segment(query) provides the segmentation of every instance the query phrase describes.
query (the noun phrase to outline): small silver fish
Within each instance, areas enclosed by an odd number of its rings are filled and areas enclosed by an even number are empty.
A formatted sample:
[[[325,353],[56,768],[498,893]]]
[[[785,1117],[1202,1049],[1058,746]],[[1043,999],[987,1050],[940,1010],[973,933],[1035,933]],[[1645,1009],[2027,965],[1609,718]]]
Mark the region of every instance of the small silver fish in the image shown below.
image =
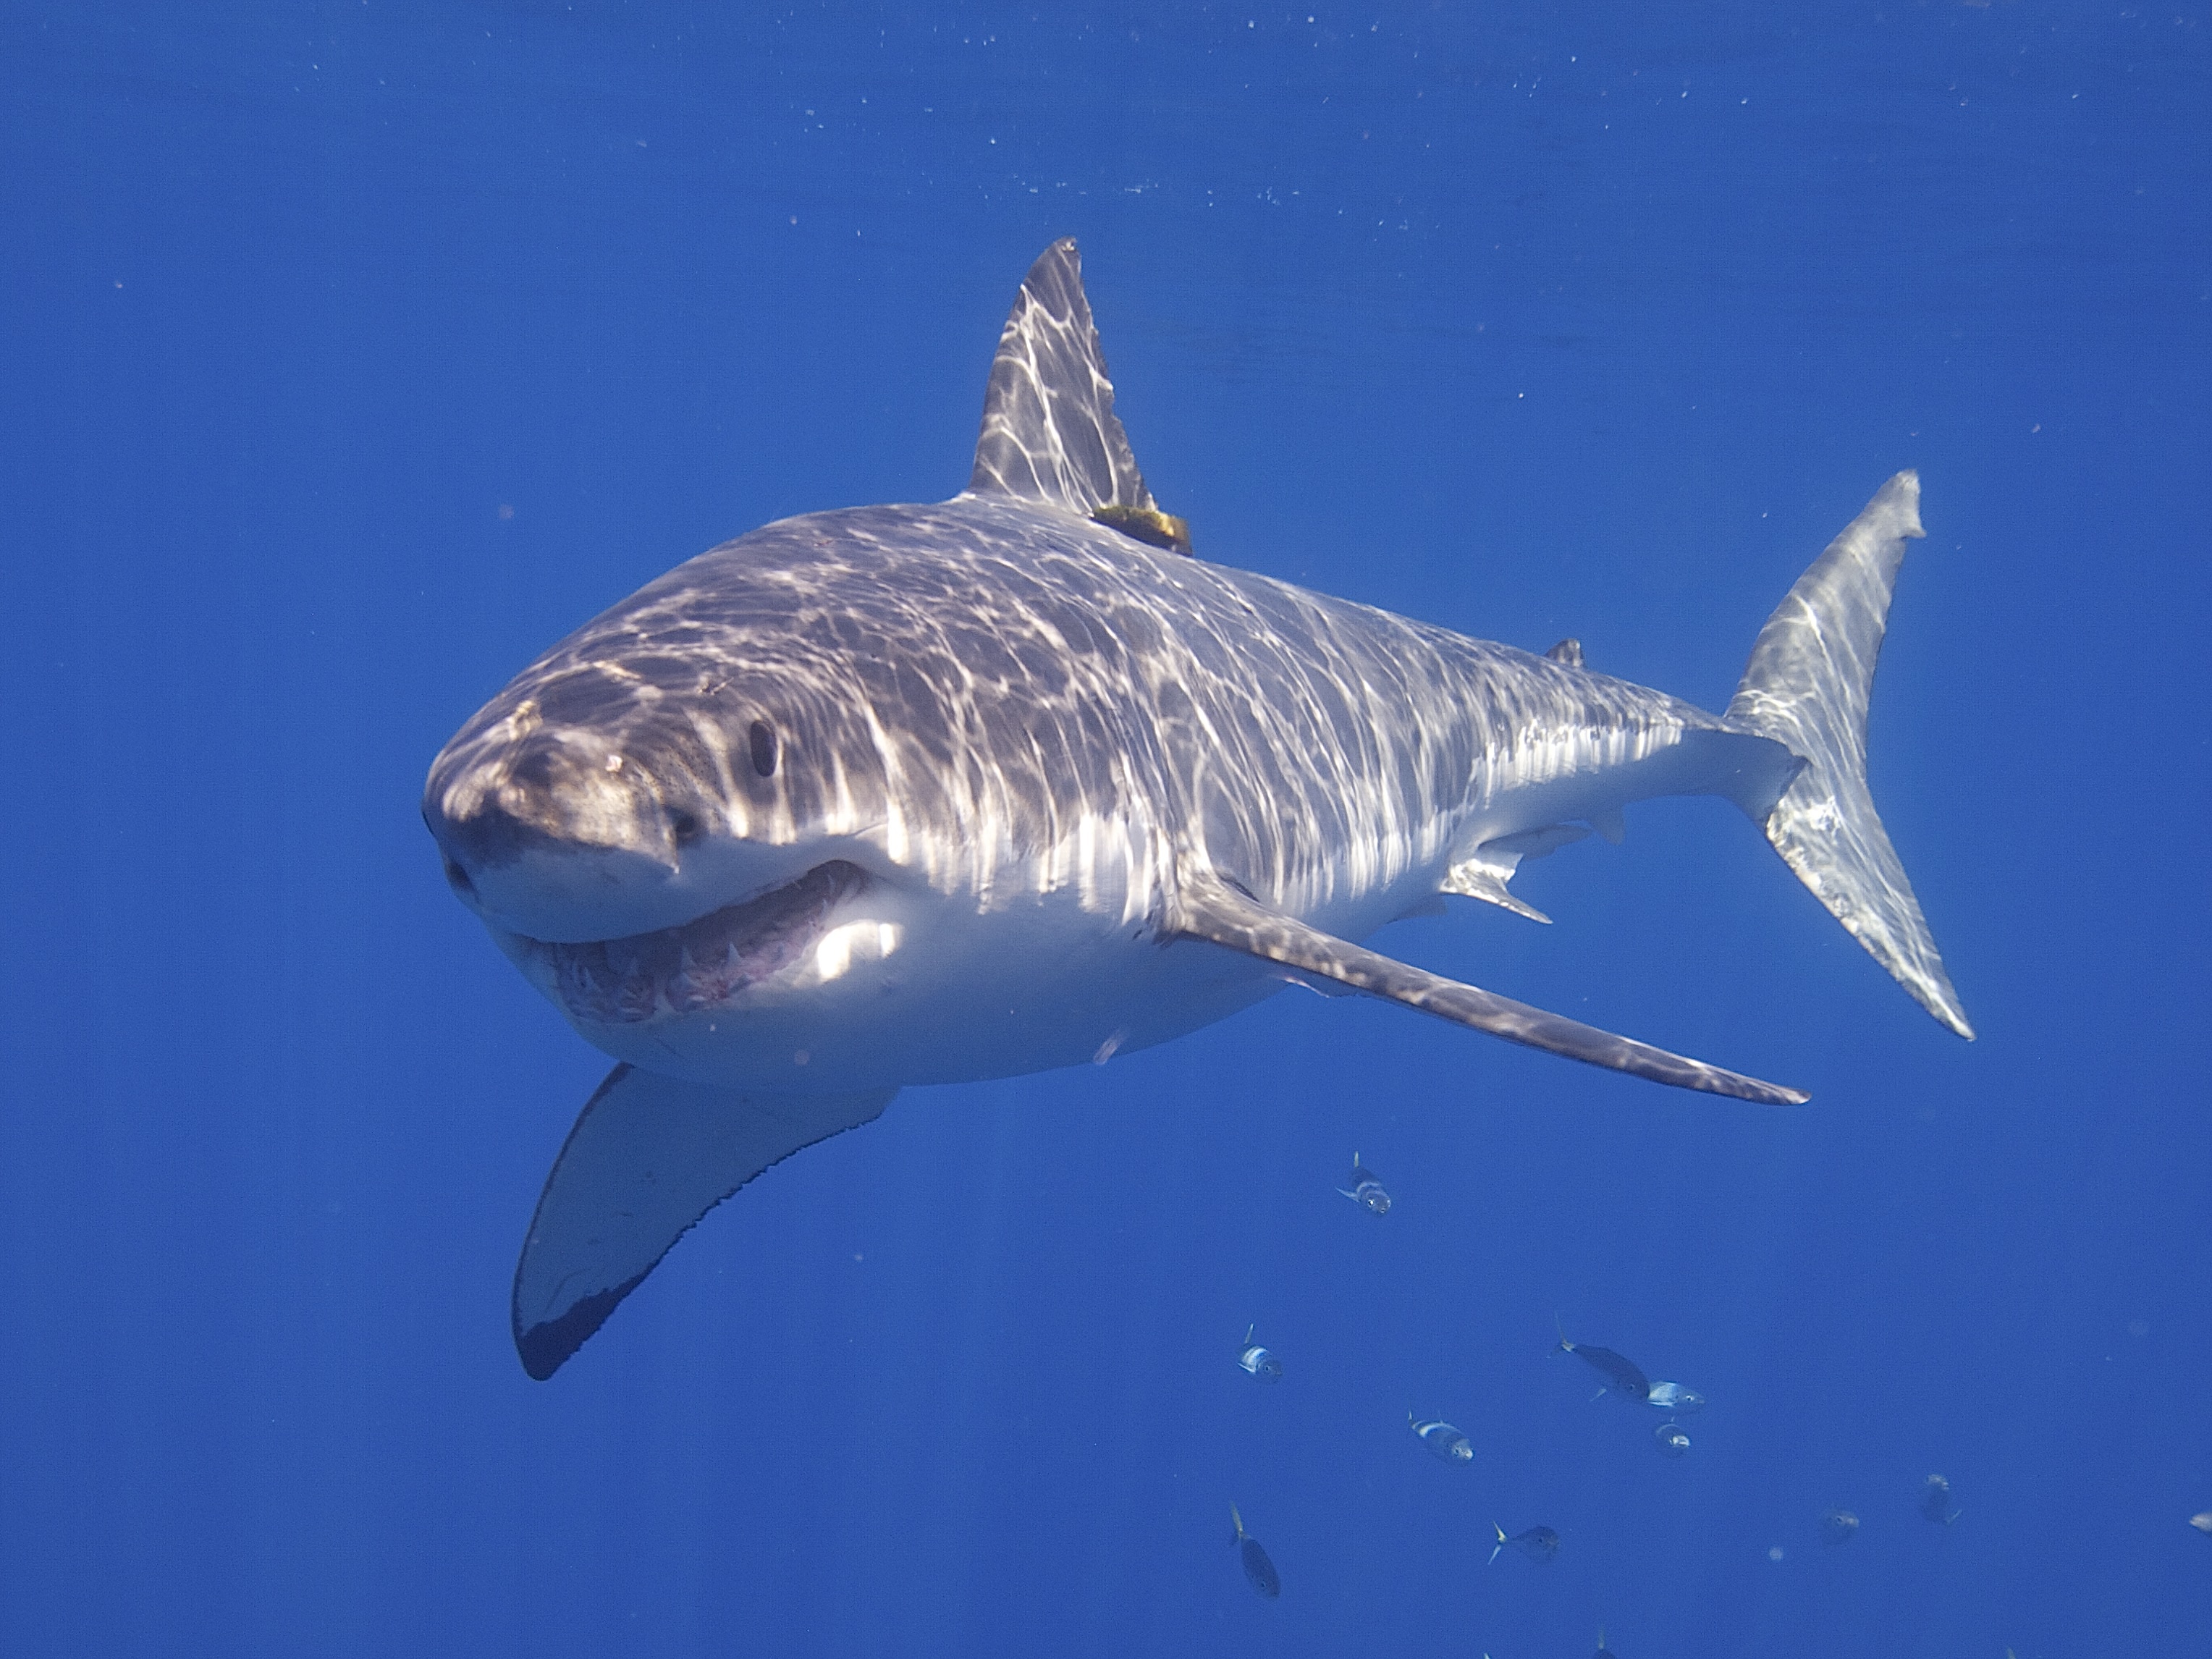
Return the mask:
[[[1255,1591],[1269,1600],[1279,1597],[1280,1582],[1277,1571],[1263,1547],[1245,1531],[1237,1506],[1232,1504],[1232,1520],[1235,1530],[1231,1542],[1240,1548],[1243,1571]]]
[[[1557,1555],[1560,1544],[1560,1535],[1551,1527],[1538,1525],[1510,1536],[1493,1522],[1498,1540],[1488,1560],[1493,1565],[1502,1549],[1511,1547],[1536,1562],[1548,1562]]]
[[[1598,1635],[1598,1647],[1592,1659],[1616,1659],[1607,1647],[1603,1628],[1601,1626]]]
[[[1691,1447],[1691,1437],[1680,1424],[1670,1420],[1659,1425],[1655,1432],[1655,1441],[1660,1452],[1669,1458],[1678,1458],[1685,1455]]]
[[[2208,1536],[2212,1536],[2212,1510],[2207,1510],[2191,1516],[2189,1522],[2191,1527]]]
[[[1859,1518],[1853,1512],[1835,1507],[1826,1512],[1820,1518],[1820,1525],[1824,1541],[1831,1545],[1841,1545],[1848,1542],[1856,1535],[1860,1525]]]
[[[1921,1514],[1931,1522],[1948,1525],[1957,1519],[1960,1512],[1951,1506],[1952,1489],[1947,1479],[1940,1474],[1930,1474],[1924,1483],[1918,1506]]]
[[[1337,1189],[1345,1196],[1354,1200],[1376,1216],[1388,1214],[1393,1200],[1375,1173],[1363,1166],[1358,1152],[1355,1152],[1349,1188]]]
[[[1704,1396],[1674,1382],[1658,1381],[1649,1383],[1648,1403],[1659,1410],[1677,1414],[1689,1414],[1702,1410],[1706,1403]]]
[[[1419,1420],[1409,1411],[1407,1418],[1409,1428],[1433,1455],[1448,1463],[1466,1464],[1471,1462],[1474,1454],[1471,1439],[1454,1425],[1442,1419]]]
[[[1249,1325],[1236,1360],[1239,1366],[1261,1382],[1271,1383],[1279,1380],[1283,1373],[1282,1363],[1267,1347],[1255,1344],[1253,1340],[1255,1325]]]

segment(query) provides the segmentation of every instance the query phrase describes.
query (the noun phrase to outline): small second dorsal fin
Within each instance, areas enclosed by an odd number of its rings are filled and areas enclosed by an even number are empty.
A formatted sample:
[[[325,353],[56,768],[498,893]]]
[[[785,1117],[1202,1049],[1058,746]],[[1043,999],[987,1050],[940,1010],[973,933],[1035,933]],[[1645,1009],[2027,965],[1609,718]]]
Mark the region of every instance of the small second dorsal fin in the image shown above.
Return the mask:
[[[1569,637],[1559,641],[1543,653],[1548,659],[1569,667],[1579,669],[1586,666],[1583,650],[1579,639]]]
[[[1082,283],[1077,243],[1064,238],[1044,251],[1026,276],[1003,331],[992,368],[969,492],[1048,504],[1114,525],[1165,520],[1145,483],[1122,425],[1114,412],[1114,395]]]

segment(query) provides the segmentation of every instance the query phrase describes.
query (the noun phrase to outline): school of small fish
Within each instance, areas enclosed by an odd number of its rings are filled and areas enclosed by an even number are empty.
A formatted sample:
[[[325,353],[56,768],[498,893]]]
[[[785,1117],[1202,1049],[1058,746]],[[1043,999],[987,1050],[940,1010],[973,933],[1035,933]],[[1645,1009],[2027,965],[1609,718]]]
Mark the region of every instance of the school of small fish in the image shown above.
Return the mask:
[[[1614,1350],[1569,1340],[1561,1328],[1553,1351],[1580,1358],[1602,1379],[1593,1400],[1613,1394],[1661,1412],[1663,1418],[1653,1432],[1660,1455],[1677,1460],[1690,1452],[1692,1440],[1680,1419],[1704,1410],[1705,1397],[1676,1381],[1650,1379],[1633,1361]],[[1468,1434],[1442,1417],[1424,1419],[1408,1409],[1407,1428],[1429,1454],[1448,1465],[1464,1468],[1474,1462],[1475,1446]],[[1561,1534],[1551,1526],[1538,1523],[1512,1534],[1493,1520],[1490,1564],[1508,1548],[1540,1565],[1552,1561],[1561,1549]],[[1271,1601],[1280,1596],[1281,1583],[1273,1560],[1245,1528],[1240,1511],[1232,1504],[1232,1545],[1240,1548],[1243,1571],[1255,1591]],[[1336,1191],[1377,1218],[1389,1214],[1394,1200],[1381,1179],[1355,1152],[1347,1185]],[[1964,1512],[1954,1504],[1951,1482],[1941,1474],[1930,1474],[1923,1481],[1916,1507],[1926,1520],[1948,1528]],[[1283,1363],[1270,1349],[1255,1342],[1256,1322],[1249,1326],[1236,1352],[1237,1365],[1261,1382],[1273,1383],[1283,1376]],[[1828,1509],[1817,1521],[1818,1535],[1830,1547],[1845,1545],[1856,1536],[1862,1522],[1856,1513],[1839,1506]],[[2212,1537],[2212,1510],[2189,1517],[2191,1528]],[[1613,1659],[1601,1628],[1594,1659]],[[1779,1562],[1786,1553],[1779,1544],[1767,1551],[1770,1559]]]

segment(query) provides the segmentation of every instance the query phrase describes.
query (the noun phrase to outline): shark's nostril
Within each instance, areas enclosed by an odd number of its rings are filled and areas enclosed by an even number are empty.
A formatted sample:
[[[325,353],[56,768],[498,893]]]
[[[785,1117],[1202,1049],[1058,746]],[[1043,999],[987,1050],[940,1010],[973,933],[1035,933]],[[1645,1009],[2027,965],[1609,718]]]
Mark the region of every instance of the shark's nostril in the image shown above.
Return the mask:
[[[441,848],[449,860],[476,869],[489,869],[510,865],[529,848],[549,842],[547,831],[516,815],[504,805],[488,801],[466,815],[445,818],[438,836]],[[523,798],[519,804],[538,808],[541,803]]]

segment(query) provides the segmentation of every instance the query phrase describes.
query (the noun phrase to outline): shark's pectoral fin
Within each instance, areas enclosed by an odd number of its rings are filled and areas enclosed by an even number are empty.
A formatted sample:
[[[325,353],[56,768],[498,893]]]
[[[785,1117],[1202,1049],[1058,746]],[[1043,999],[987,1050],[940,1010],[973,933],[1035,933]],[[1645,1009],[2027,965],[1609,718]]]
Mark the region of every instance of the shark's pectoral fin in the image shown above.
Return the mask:
[[[592,1334],[678,1239],[711,1208],[772,1164],[807,1146],[878,1117],[896,1090],[822,1096],[755,1094],[685,1083],[620,1065],[610,1073],[580,1113],[544,1187],[516,1271],[512,1303],[514,1335],[524,1367],[532,1378],[546,1379]]]
[[[1185,872],[1180,886],[1176,933],[1291,967],[1519,1043],[1668,1085],[1771,1104],[1799,1104],[1809,1097],[1801,1091],[1754,1079],[1591,1027],[1391,959],[1316,929],[1259,902],[1210,872]]]

